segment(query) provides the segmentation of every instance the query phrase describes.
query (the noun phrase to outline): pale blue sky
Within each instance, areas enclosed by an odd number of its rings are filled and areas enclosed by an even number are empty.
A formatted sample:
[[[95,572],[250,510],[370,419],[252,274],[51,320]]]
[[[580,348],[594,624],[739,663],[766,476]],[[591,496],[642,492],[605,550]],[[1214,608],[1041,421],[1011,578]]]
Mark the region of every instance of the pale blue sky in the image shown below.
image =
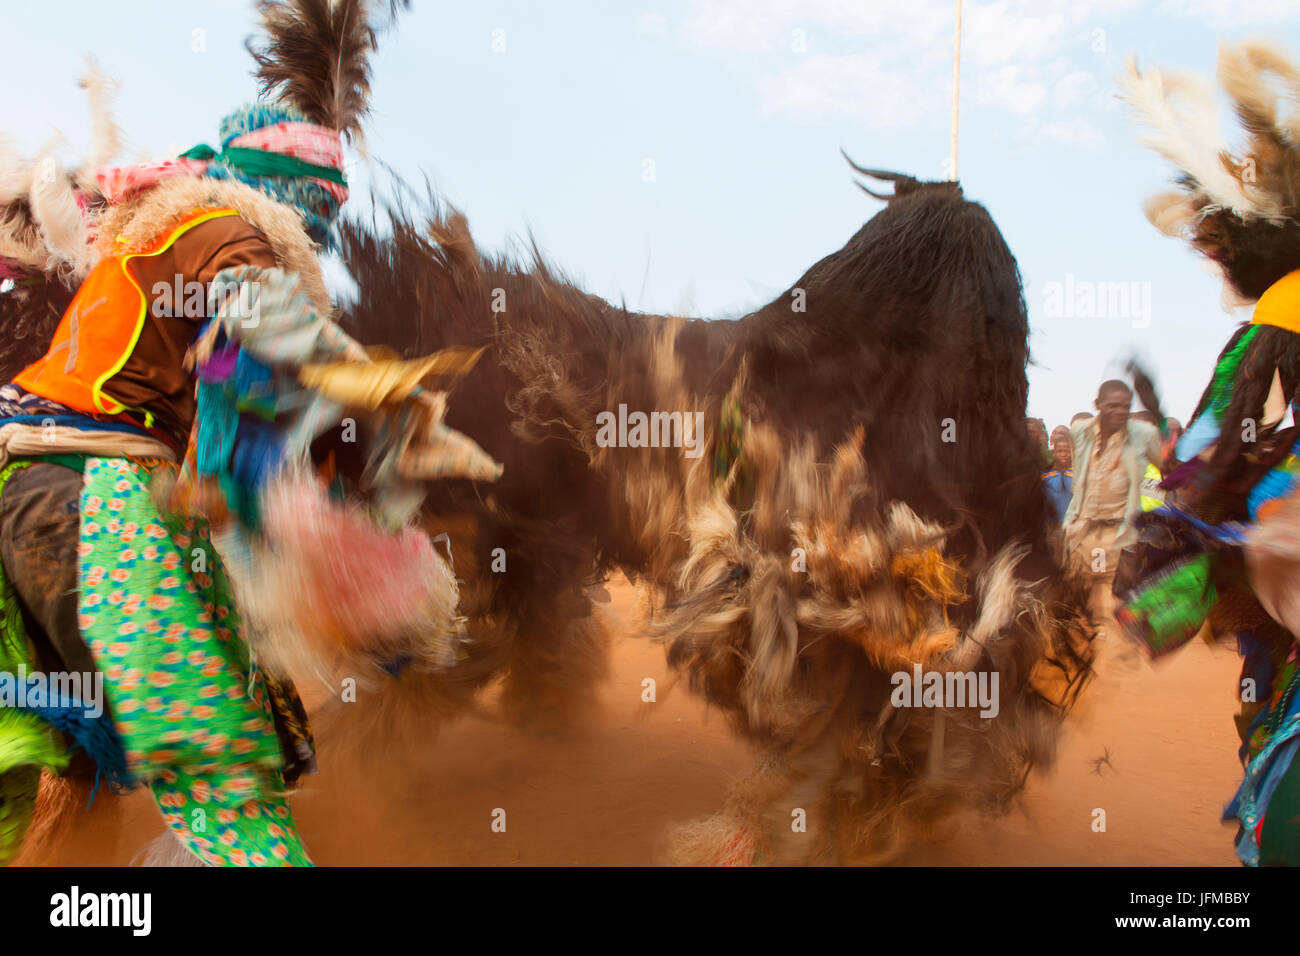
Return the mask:
[[[415,2],[378,57],[370,151],[415,181],[426,172],[441,195],[467,213],[480,245],[501,250],[532,232],[553,261],[591,291],[639,309],[730,317],[760,305],[845,241],[879,206],[854,187],[840,147],[861,163],[941,179],[948,152],[953,0],[670,0],[666,2]],[[1233,322],[1219,307],[1219,286],[1189,252],[1145,223],[1139,202],[1168,183],[1169,169],[1143,147],[1114,94],[1114,77],[1132,52],[1145,64],[1180,67],[1211,75],[1218,40],[1270,35],[1300,58],[1300,0],[966,0],[963,53],[960,173],[967,196],[988,206],[1021,264],[1033,328],[1030,412],[1056,426],[1090,405],[1097,383],[1117,371],[1116,360],[1140,350],[1157,370],[1171,414],[1186,417]],[[117,112],[132,151],[149,158],[215,139],[219,117],[255,94],[242,39],[256,28],[252,3],[241,0],[147,0],[115,5],[53,1],[6,4],[6,55],[0,61],[5,113],[0,128],[25,152],[37,151],[59,130],[68,142],[61,155],[75,161],[88,141],[87,107],[75,83],[82,53],[96,53],[105,72],[122,80]],[[1150,293],[1150,316],[1076,318],[1051,307],[1068,283],[1136,283]],[[367,175],[353,170],[354,196],[365,192]]]

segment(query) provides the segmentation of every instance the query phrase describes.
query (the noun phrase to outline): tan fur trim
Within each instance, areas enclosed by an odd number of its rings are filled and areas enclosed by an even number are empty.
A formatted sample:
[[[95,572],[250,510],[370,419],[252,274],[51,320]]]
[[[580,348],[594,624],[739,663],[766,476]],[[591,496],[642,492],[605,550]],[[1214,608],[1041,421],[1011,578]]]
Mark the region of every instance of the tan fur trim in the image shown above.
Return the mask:
[[[226,206],[236,209],[243,218],[265,235],[281,268],[298,276],[311,300],[324,315],[333,309],[317,256],[317,248],[303,228],[301,214],[293,207],[276,201],[243,183],[185,176],[179,176],[163,182],[138,197],[109,208],[102,218],[97,249],[102,254],[129,252],[139,249],[193,210],[209,206]]]

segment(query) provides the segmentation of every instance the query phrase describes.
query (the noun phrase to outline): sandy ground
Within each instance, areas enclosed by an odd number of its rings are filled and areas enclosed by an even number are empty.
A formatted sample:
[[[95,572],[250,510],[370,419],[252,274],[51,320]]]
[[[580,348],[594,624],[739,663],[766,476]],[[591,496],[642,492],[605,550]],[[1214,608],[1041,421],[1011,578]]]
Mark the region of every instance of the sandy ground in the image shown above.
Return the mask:
[[[1222,808],[1240,783],[1241,769],[1236,754],[1239,742],[1232,719],[1238,705],[1233,696],[1241,661],[1231,648],[1211,647],[1199,640],[1155,666],[1139,659],[1134,650],[1110,636],[1102,639],[1097,677],[1075,710],[1053,769],[1031,773],[1019,810],[999,820],[959,819],[902,862],[968,865],[1240,865],[1231,846],[1236,827],[1220,823]],[[1105,832],[1093,829],[1098,810],[1104,811]]]
[[[748,767],[751,754],[730,733],[721,714],[710,710],[682,684],[674,687],[660,647],[637,637],[643,617],[637,595],[629,586],[619,586],[602,612],[613,638],[611,675],[601,688],[596,718],[582,730],[561,738],[522,733],[494,719],[490,694],[481,712],[412,739],[394,753],[333,753],[323,745],[321,770],[292,801],[303,837],[315,860],[321,865],[644,865],[660,861],[668,826],[721,808],[729,783]],[[897,862],[908,864],[1009,865],[1236,865],[1229,828],[1219,823],[1220,811],[1239,780],[1233,694],[1239,663],[1234,653],[1197,642],[1155,668],[1106,637],[1097,678],[1076,711],[1055,768],[1032,774],[1020,810],[1000,819],[959,818]],[[164,828],[150,797],[140,793],[128,798],[102,798],[53,848],[28,864],[123,865]],[[642,702],[644,678],[657,681],[657,701]],[[1097,808],[1105,811],[1105,832],[1093,831]]]

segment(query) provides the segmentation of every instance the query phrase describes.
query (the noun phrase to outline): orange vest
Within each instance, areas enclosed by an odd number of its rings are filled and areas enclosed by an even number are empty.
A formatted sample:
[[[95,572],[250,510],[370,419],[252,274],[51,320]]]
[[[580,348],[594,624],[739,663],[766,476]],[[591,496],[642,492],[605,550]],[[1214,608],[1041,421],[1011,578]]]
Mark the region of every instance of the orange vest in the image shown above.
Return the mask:
[[[104,392],[104,385],[124,367],[146,323],[150,300],[127,267],[132,258],[161,254],[189,229],[211,219],[238,214],[233,208],[216,208],[194,212],[138,252],[105,256],[84,280],[59,323],[47,354],[13,379],[14,384],[30,392],[88,413],[116,415],[141,409],[131,409]],[[152,426],[152,415],[144,411],[146,427]]]

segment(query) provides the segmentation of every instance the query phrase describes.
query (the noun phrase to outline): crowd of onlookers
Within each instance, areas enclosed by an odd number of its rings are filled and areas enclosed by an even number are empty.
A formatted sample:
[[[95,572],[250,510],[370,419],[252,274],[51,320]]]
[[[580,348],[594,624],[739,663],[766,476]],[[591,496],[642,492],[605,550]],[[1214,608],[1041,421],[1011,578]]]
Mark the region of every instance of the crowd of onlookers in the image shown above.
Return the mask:
[[[1042,451],[1044,488],[1063,526],[1067,552],[1079,567],[1100,583],[1108,581],[1116,568],[1120,550],[1135,538],[1134,522],[1139,512],[1157,507],[1163,502],[1160,465],[1182,432],[1181,424],[1172,418],[1162,422],[1154,412],[1132,412],[1133,391],[1119,379],[1102,382],[1094,403],[1095,412],[1082,411],[1073,416],[1068,426],[1060,425],[1050,431],[1041,419],[1027,419],[1028,433]]]

